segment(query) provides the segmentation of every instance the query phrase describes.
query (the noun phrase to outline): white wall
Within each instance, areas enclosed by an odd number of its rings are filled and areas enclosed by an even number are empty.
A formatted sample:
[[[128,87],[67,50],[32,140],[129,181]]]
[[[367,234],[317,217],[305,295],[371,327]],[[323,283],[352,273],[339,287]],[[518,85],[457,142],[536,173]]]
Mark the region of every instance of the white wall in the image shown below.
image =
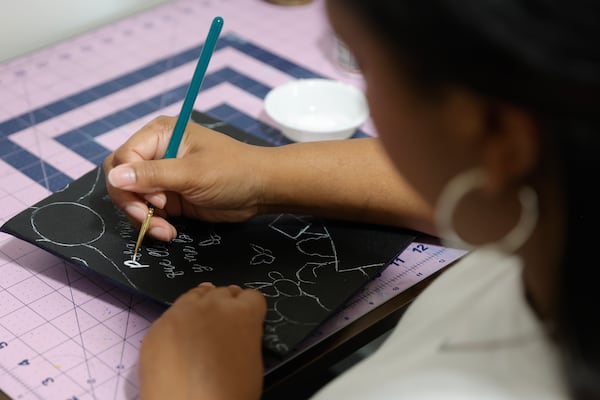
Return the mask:
[[[84,32],[170,0],[0,0],[0,62],[28,53],[45,46]]]

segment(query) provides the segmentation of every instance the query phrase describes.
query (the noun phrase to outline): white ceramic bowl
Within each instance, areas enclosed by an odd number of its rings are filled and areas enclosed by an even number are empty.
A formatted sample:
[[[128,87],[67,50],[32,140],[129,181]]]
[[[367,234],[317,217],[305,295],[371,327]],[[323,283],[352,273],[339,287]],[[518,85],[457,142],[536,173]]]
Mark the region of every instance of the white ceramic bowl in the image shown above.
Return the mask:
[[[369,115],[368,108],[365,97],[361,90],[354,86],[340,81],[325,79],[298,79],[286,83],[271,90],[265,98],[264,105],[266,113],[278,126],[284,135],[290,139],[297,142],[343,139],[348,138],[353,135],[357,128],[365,122]]]

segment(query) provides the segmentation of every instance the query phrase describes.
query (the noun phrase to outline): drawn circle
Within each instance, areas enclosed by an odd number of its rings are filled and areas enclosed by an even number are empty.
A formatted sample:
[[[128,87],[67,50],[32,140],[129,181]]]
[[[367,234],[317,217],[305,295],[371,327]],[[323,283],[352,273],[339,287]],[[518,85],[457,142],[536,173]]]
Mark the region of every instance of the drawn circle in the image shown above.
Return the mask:
[[[92,243],[102,237],[105,231],[105,226],[104,221],[98,213],[87,206],[78,203],[70,202],[56,202],[45,205],[34,210],[31,216],[31,224],[34,231],[42,238],[52,243],[63,246],[74,246]]]

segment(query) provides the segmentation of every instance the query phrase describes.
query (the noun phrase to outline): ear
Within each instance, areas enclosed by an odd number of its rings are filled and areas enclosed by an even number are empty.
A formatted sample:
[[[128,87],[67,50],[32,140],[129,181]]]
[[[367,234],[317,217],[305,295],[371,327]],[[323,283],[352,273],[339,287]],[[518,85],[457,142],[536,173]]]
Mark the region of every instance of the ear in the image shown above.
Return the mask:
[[[447,90],[443,99],[442,123],[446,126],[451,128],[451,140],[465,148],[472,149],[476,155],[474,159],[466,161],[472,166],[475,162],[478,167],[482,168],[487,178],[486,189],[492,192],[499,192],[508,187],[521,183],[524,178],[530,174],[537,165],[540,149],[539,130],[534,118],[528,111],[513,105],[500,103],[491,101],[474,92],[461,88],[452,87]]]
[[[539,131],[535,120],[531,114],[523,109],[510,105],[490,104],[487,108],[487,117],[484,127],[487,132],[483,141],[482,166],[488,178],[488,189],[495,192],[522,182],[536,167],[540,150]]]

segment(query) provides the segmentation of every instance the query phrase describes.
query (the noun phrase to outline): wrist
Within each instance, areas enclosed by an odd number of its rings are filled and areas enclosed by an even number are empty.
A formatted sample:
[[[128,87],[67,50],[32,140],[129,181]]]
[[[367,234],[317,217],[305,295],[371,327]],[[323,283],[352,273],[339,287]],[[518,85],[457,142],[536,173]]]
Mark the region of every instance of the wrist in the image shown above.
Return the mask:
[[[280,157],[283,149],[282,147],[261,147],[257,149],[256,160],[253,164],[256,169],[252,173],[255,178],[255,196],[258,214],[268,214],[282,212],[282,201],[281,196],[282,186],[286,185],[286,180],[281,178],[283,172],[282,169],[288,169],[282,163],[282,158],[285,162],[285,157]],[[293,180],[293,177],[288,178]]]
[[[296,143],[282,146],[263,148],[260,155],[259,166],[259,177],[258,213],[263,214],[292,213],[319,213],[320,208],[326,206],[331,199],[329,191],[333,183],[329,164],[324,161],[326,154],[319,143]]]

